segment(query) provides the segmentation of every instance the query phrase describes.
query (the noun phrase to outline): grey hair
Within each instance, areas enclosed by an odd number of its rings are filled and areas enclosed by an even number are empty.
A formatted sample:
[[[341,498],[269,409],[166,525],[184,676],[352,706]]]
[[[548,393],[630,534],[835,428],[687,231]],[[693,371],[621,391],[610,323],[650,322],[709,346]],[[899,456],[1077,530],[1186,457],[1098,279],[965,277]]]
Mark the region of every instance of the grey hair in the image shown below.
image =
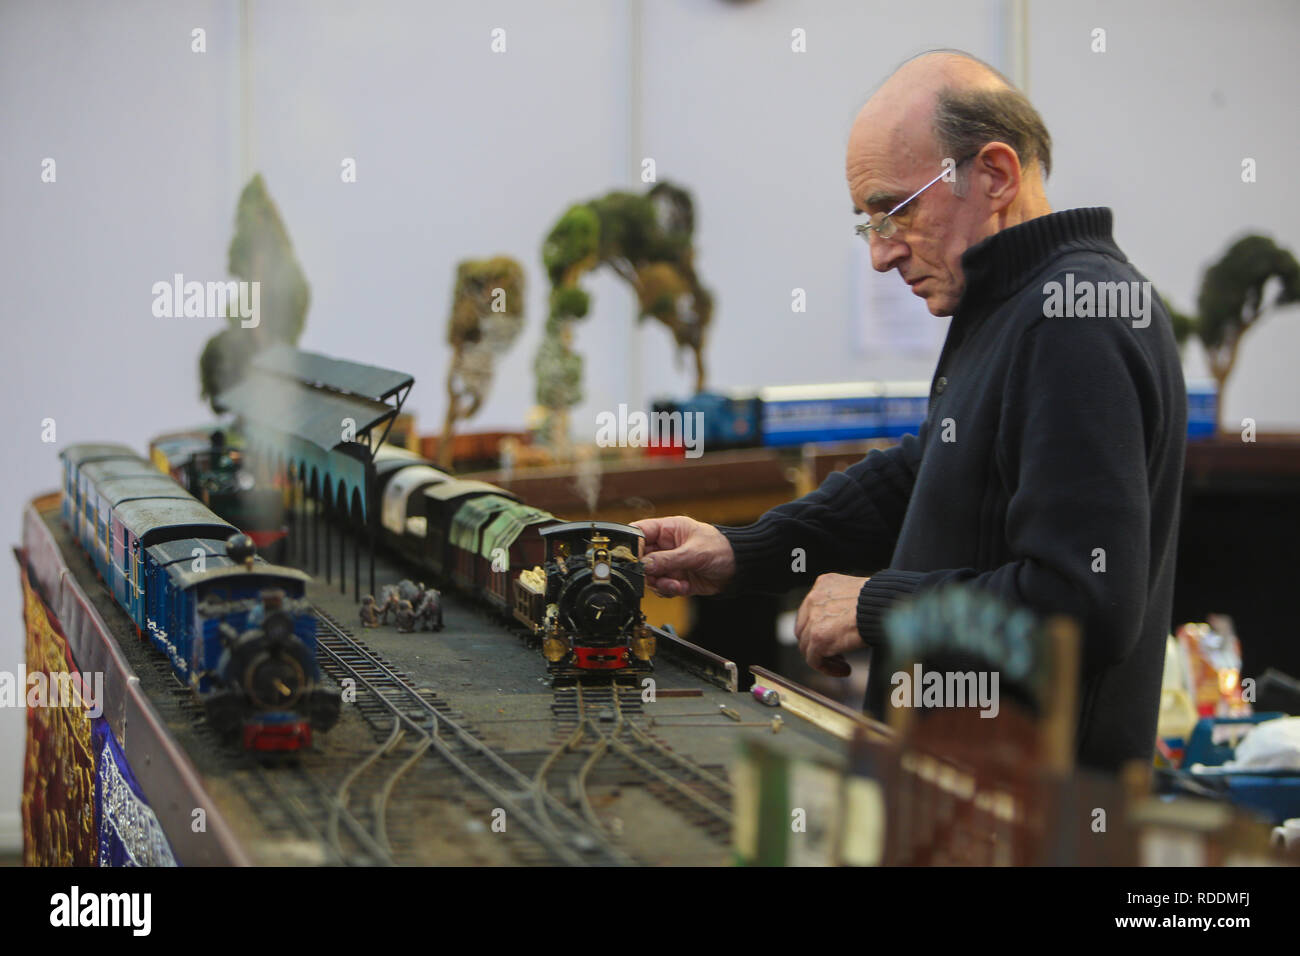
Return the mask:
[[[935,140],[942,154],[960,160],[973,155],[990,142],[1002,142],[1014,149],[1022,165],[1038,164],[1046,179],[1051,170],[1051,137],[1040,115],[1023,93],[1011,86],[1000,89],[942,89],[937,97],[933,121]]]
[[[924,50],[905,59],[894,72],[914,60],[933,55],[947,55],[961,58],[976,64],[1003,85],[999,88],[967,89],[944,88],[938,94],[932,126],[935,139],[941,155],[960,161],[973,156],[989,142],[1004,142],[1014,149],[1023,168],[1032,163],[1040,166],[1044,180],[1051,174],[1051,137],[1040,115],[1024,94],[1000,71],[987,62],[962,50],[950,48]],[[964,196],[970,179],[966,170],[959,165],[953,184],[953,193],[959,197]]]

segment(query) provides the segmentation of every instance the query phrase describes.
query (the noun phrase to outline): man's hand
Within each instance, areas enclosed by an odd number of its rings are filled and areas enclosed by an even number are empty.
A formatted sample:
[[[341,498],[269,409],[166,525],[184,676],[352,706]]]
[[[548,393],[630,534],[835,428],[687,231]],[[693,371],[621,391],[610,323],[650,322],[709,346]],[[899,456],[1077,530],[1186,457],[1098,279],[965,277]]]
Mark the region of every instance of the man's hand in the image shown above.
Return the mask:
[[[645,536],[642,561],[645,568],[647,585],[665,597],[715,594],[724,589],[735,573],[735,557],[730,542],[715,527],[684,516],[674,516],[632,522]]]
[[[859,594],[867,578],[828,573],[819,576],[814,586],[802,603],[798,612],[795,628],[800,650],[810,666],[831,676],[844,677],[849,675],[851,667],[843,657],[844,653],[864,646],[857,627],[857,609]]]

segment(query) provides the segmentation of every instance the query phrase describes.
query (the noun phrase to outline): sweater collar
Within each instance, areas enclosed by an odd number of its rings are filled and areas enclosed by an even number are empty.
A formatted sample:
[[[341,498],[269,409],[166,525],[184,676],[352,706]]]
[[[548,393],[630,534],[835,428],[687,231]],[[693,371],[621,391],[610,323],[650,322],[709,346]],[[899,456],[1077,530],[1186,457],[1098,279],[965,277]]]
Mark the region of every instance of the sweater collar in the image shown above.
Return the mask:
[[[990,236],[966,250],[961,259],[965,288],[955,314],[960,315],[970,310],[996,304],[1007,299],[1052,260],[1064,253],[1074,251],[1099,251],[1126,261],[1112,237],[1112,210],[1105,207],[1071,209],[1040,216]]]

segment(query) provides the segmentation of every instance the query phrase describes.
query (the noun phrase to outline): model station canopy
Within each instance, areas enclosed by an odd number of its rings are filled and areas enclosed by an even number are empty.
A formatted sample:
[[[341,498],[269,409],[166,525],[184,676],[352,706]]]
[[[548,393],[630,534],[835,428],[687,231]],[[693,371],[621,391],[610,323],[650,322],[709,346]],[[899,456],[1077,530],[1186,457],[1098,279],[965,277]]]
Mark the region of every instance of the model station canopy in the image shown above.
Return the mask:
[[[312,489],[311,493],[339,501],[347,511],[356,502],[364,515],[367,507],[366,474],[415,380],[408,373],[342,360],[277,344],[254,355],[242,380],[216,397],[215,406],[241,418],[250,451],[293,469]]]
[[[403,372],[336,359],[278,344],[263,351],[256,356],[252,364],[254,369],[300,383],[312,383],[334,391],[382,402],[400,394],[399,404],[413,383],[413,377]]]
[[[356,440],[368,442],[371,457],[391,425],[415,380],[407,373],[336,359],[277,343],[255,355],[244,378],[217,397],[217,405],[251,423],[301,438],[328,453],[345,441],[344,420],[349,420]],[[376,441],[372,432],[383,423],[383,433]]]

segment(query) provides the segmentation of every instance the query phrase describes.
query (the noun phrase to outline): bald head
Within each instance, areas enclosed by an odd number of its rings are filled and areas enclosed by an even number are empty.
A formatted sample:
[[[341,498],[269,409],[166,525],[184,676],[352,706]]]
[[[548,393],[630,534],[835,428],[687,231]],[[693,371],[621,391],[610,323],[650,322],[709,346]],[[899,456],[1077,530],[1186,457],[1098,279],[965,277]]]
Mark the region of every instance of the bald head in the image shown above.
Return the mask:
[[[1050,137],[1032,105],[1001,73],[978,59],[956,51],[935,51],[906,60],[877,90],[859,112],[849,136],[846,171],[856,213],[888,212],[943,171],[949,186],[937,185],[891,218],[897,230],[888,240],[869,232],[875,267],[882,272],[896,268],[936,315],[952,314],[965,284],[960,275],[960,255],[968,246],[1002,229],[1049,211],[1041,181],[1050,168]],[[969,204],[963,203],[973,183],[977,186]],[[917,232],[924,221],[928,232]]]
[[[939,51],[920,55],[905,62],[879,87],[859,113],[851,135],[851,139],[874,129],[889,129],[892,134],[909,140],[924,137],[931,128],[940,92],[947,90],[976,91],[1008,91],[1013,89],[1008,81],[992,67],[973,57],[955,52]]]
[[[1050,135],[1030,103],[1003,74],[985,62],[962,52],[945,50],[925,53],[907,60],[887,78],[859,112],[850,134],[849,157],[870,137],[882,137],[903,154],[921,160],[962,159],[983,144],[974,141],[985,136],[985,142],[1000,139],[1015,149],[1023,167],[1037,166],[1042,177],[1050,171]]]

